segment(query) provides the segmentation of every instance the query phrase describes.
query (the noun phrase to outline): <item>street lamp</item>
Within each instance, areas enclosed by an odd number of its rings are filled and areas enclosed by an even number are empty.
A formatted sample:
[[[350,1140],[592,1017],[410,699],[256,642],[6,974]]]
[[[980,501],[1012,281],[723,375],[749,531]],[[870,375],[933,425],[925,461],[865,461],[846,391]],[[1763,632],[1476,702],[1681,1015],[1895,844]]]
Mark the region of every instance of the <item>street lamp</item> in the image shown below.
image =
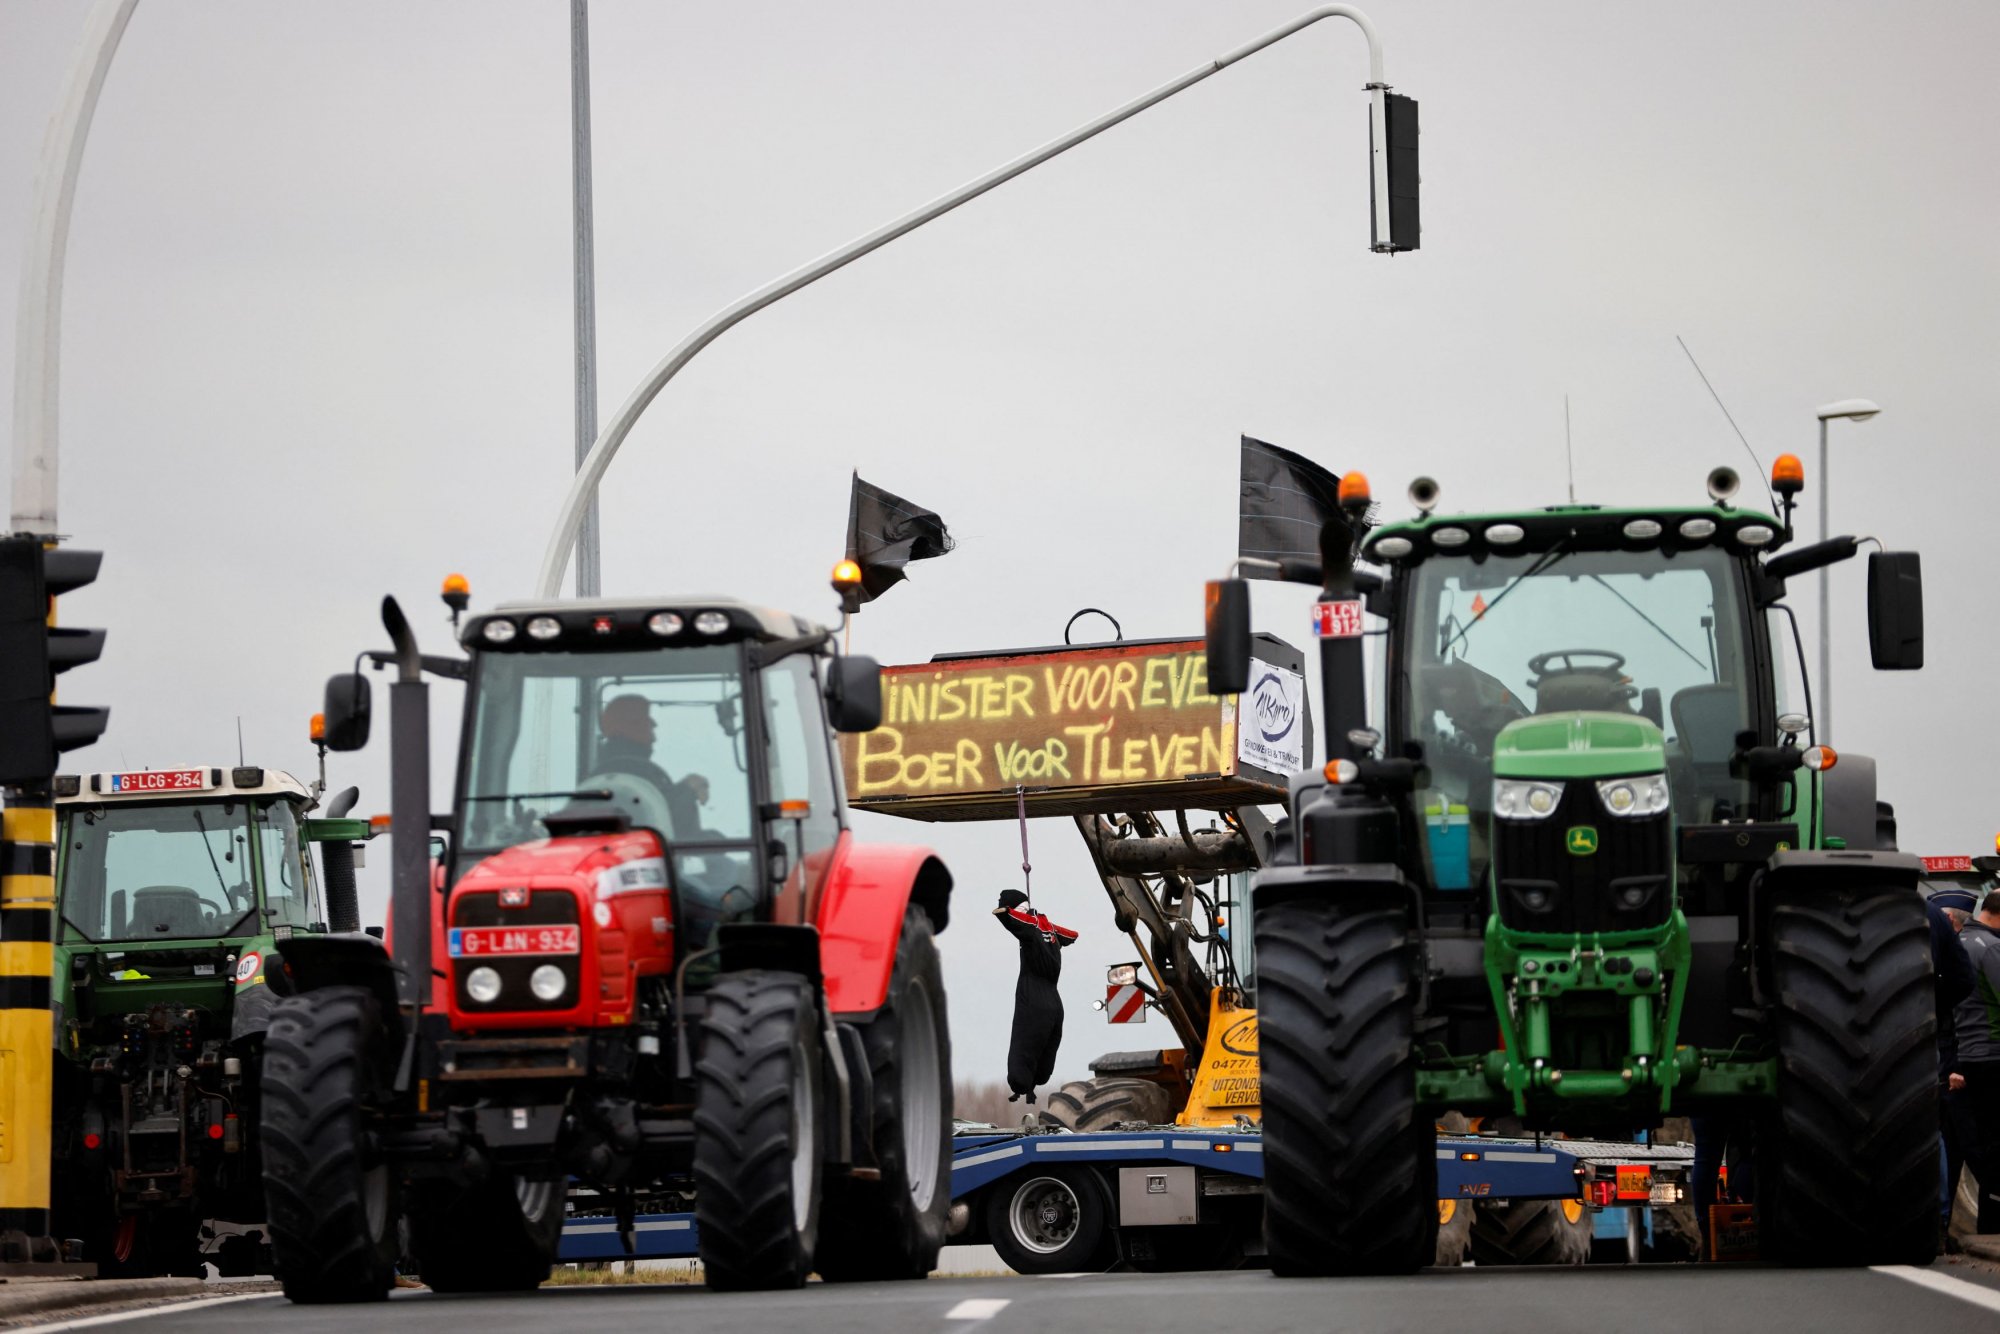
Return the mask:
[[[1368,50],[1371,159],[1371,252],[1392,253],[1419,248],[1417,102],[1391,93],[1384,79],[1382,47],[1373,25],[1364,13],[1348,4],[1326,4],[1209,61],[1133,100],[754,291],[716,313],[674,347],[629,396],[580,463],[545,552],[537,587],[539,597],[556,597],[586,514],[592,507],[602,475],[641,414],[662,389],[702,349],[736,323],[863,256],[1278,41],[1326,18],[1344,18],[1361,28]]]
[[[1858,398],[1836,401],[1817,409],[1819,424],[1819,538],[1824,542],[1830,535],[1829,516],[1828,421],[1835,419],[1846,419],[1858,422],[1871,419],[1881,411],[1873,401]],[[1830,739],[1831,695],[1830,612],[1829,569],[1824,566],[1819,570],[1820,716],[1816,730],[1818,741],[1825,742]]]

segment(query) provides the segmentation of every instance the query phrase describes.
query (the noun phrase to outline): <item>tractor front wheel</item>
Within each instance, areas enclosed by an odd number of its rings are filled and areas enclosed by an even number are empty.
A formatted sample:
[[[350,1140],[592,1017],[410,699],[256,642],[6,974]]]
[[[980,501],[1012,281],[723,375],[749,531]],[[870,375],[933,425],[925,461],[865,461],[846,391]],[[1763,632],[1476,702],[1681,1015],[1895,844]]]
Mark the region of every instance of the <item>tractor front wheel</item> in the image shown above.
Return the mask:
[[[566,1186],[562,1180],[519,1180],[502,1174],[468,1187],[431,1186],[416,1194],[410,1205],[411,1245],[420,1279],[435,1292],[531,1292],[548,1279],[558,1250],[566,1205]]]
[[[706,994],[695,1115],[694,1170],[699,1251],[709,1287],[722,1292],[800,1288],[812,1270],[821,1208],[823,1098],[819,1017],[814,990],[803,976],[786,972],[749,970],[723,974]]]
[[[398,1206],[396,1177],[376,1153],[369,1123],[383,1084],[384,1026],[379,1000],[364,987],[328,987],[281,1001],[272,1014],[261,1078],[263,1174],[274,1258],[286,1297],[298,1304],[380,1301],[393,1285],[398,1242]]]
[[[1360,892],[1339,899],[1291,901],[1261,909],[1256,916],[1267,1248],[1275,1275],[1299,1276],[1409,1273],[1434,1261],[1438,1223],[1435,1126],[1416,1109],[1413,1039],[1417,1008],[1410,906],[1391,895]]]
[[[1810,890],[1786,885],[1774,893],[1769,911],[1767,954],[1778,1061],[1776,1117],[1758,1137],[1757,1214],[1765,1257],[1789,1264],[1823,1266],[1926,1264],[1936,1256],[1939,1183],[1933,984],[1925,911],[1919,894],[1909,889]]]
[[[914,903],[906,911],[884,1007],[859,1031],[870,1069],[873,1104],[869,1109],[878,1181],[837,1181],[828,1192],[816,1264],[826,1281],[919,1279],[935,1269],[950,1204],[952,1081],[944,991],[930,917]]]

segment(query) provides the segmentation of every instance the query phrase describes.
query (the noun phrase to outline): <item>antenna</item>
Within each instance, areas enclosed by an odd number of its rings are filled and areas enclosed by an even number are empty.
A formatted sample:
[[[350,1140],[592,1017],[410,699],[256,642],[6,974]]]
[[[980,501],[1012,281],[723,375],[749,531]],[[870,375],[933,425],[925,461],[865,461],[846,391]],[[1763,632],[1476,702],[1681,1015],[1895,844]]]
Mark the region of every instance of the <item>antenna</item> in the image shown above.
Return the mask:
[[[1775,496],[1771,492],[1768,477],[1763,465],[1719,395],[1702,370],[1694,355],[1677,333],[1676,340],[1735,432],[1756,468],[1757,475],[1763,480],[1773,509],[1777,507]]]
[[[245,766],[243,738],[240,714],[236,718],[236,726],[239,754],[238,767]]]
[[[1571,440],[1570,417],[1570,401],[1567,392],[1565,398],[1565,441],[1568,470],[1568,488],[1569,504],[1575,505],[1573,445]]]

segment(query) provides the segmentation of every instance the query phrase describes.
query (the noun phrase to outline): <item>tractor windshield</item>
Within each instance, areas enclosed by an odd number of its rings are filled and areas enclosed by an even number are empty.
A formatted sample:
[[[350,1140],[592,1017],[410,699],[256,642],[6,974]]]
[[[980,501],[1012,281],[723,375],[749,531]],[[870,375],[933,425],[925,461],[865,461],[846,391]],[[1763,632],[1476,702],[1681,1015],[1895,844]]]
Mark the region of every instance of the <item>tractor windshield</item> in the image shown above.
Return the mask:
[[[1467,888],[1483,866],[1495,737],[1506,724],[1528,715],[1587,710],[1644,716],[1664,731],[1676,818],[1684,822],[1712,820],[1746,800],[1748,794],[1727,772],[1736,734],[1748,726],[1755,707],[1739,576],[1723,551],[1570,551],[1561,547],[1509,556],[1432,558],[1413,569],[1404,622],[1399,628],[1398,669],[1406,674],[1402,734],[1423,743],[1436,786],[1422,797],[1439,887]]]
[[[286,904],[305,902],[295,823],[289,806],[281,802],[226,801],[205,803],[66,804],[63,808],[59,876],[64,937],[95,942],[146,942],[256,935],[264,929],[257,924],[253,832],[267,861],[289,855],[293,862],[284,868]]]
[[[740,861],[746,873],[753,810],[746,746],[742,649],[735,644],[706,647],[582,653],[484,654],[475,677],[469,766],[461,781],[463,850],[475,856],[549,836],[542,817],[574,806],[610,804],[630,815],[632,826],[655,829],[678,847],[738,843],[742,851],[707,855],[707,863]]]

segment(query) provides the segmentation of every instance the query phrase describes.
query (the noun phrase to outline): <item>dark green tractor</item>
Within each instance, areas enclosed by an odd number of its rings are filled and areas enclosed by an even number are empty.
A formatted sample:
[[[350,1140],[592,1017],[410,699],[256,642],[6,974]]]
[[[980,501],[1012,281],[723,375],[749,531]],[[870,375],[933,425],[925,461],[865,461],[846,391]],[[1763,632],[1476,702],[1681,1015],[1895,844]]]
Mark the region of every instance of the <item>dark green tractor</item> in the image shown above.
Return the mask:
[[[265,1038],[278,998],[291,990],[282,958],[292,941],[332,930],[358,931],[353,848],[370,834],[366,820],[310,817],[321,791],[272,768],[218,766],[58,777],[58,925],[54,946],[53,1221],[59,1236],[78,1239],[101,1275],[200,1275],[208,1259],[226,1276],[271,1272],[257,1134],[259,1077]],[[356,795],[350,788],[332,800],[330,816],[344,814]],[[320,844],[325,897],[306,848]]]
[[[1853,537],[1785,550],[1799,477],[1790,458],[1778,477],[1784,517],[1733,507],[1734,473],[1718,468],[1707,507],[1614,510],[1583,506],[1475,516],[1434,516],[1435,483],[1413,486],[1419,518],[1368,529],[1365,481],[1352,473],[1341,488],[1346,510],[1323,527],[1320,562],[1287,561],[1279,576],[1318,585],[1328,765],[1293,780],[1286,855],[1254,885],[1270,1255],[1279,1274],[1396,1273],[1430,1263],[1437,1220],[1434,1118],[1448,1111],[1518,1118],[1526,1128],[1620,1136],[1686,1114],[1740,1162],[1733,1180],[1752,1190],[1764,1256],[1799,1264],[1923,1263],[1935,1253],[1938,1180],[1932,982],[1918,858],[1898,852],[1871,760],[1826,748],[1815,724],[1786,582],[1857,553]],[[1869,559],[1869,629],[1877,669],[1922,666],[1920,569],[1915,554],[1875,552]],[[1216,692],[1243,689],[1248,586],[1227,580],[1210,587],[1210,680]]]

